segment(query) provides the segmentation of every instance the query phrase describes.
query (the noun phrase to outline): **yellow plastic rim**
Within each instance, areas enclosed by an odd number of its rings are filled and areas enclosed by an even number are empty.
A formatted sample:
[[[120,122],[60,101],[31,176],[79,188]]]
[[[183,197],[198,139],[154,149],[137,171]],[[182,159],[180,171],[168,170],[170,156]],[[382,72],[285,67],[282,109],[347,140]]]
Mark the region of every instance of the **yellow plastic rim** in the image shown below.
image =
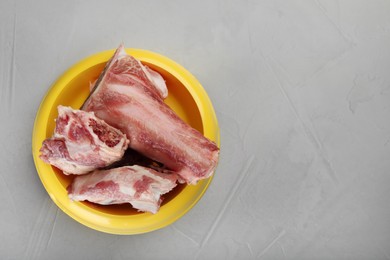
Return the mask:
[[[130,206],[98,206],[83,202],[74,202],[68,199],[66,188],[71,180],[53,167],[43,162],[39,157],[39,151],[43,140],[51,136],[55,125],[54,120],[57,116],[57,106],[61,104],[78,109],[87,97],[89,90],[89,83],[94,81],[98,76],[106,63],[111,57],[115,50],[108,50],[93,55],[77,63],[64,73],[51,87],[42,101],[37,113],[32,134],[32,153],[38,174],[49,195],[56,205],[68,215],[80,223],[93,229],[107,233],[127,235],[145,233],[165,227],[180,218],[194,206],[204,194],[213,178],[200,181],[197,185],[184,185],[173,195],[163,203],[157,214],[135,212]],[[159,54],[139,49],[126,49],[127,53],[133,56],[162,75],[166,81],[169,93],[166,103],[185,121],[201,132],[208,138],[220,145],[220,139],[218,123],[212,104],[206,92],[196,78],[183,67],[171,60]]]

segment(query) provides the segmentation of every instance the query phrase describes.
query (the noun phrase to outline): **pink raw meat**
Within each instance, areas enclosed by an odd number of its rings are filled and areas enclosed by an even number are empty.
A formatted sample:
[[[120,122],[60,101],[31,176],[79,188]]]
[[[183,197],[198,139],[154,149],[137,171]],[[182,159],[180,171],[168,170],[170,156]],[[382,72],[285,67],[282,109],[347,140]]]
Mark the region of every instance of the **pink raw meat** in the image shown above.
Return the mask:
[[[180,175],[181,179],[190,184],[196,184],[198,180],[204,179],[211,176],[218,162],[219,150],[215,143],[206,138],[199,132],[180,119],[163,101],[167,94],[167,89],[164,81],[158,73],[149,69],[134,58],[126,53],[122,44],[106,66],[96,83],[94,88],[81,109],[95,112],[96,116],[124,132],[130,140],[130,147],[144,155],[163,164]]]
[[[58,117],[56,120],[56,125],[53,137],[49,138],[44,141],[40,150],[40,158],[44,161],[62,170],[65,175],[74,174],[78,175],[87,173],[101,167],[104,167],[122,158],[124,153],[128,146],[129,141],[121,131],[109,125],[102,120],[98,118],[91,112],[87,112],[79,110],[74,110],[70,107],[58,106]]]
[[[140,211],[150,212],[154,214],[158,211],[162,200],[161,195],[171,191],[176,185],[177,176],[175,173],[167,174],[158,172],[152,169],[135,165],[121,167],[108,170],[98,170],[86,175],[76,177],[68,188],[68,193],[71,200],[78,201],[88,201],[103,205],[130,203],[132,206]]]

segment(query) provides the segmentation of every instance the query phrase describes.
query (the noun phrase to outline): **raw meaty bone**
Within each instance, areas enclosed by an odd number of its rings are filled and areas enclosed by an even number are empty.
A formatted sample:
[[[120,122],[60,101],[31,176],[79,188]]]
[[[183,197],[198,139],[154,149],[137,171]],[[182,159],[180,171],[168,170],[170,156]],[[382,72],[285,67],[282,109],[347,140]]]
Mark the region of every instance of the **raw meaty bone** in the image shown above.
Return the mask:
[[[44,161],[62,170],[65,175],[73,174],[80,175],[108,165],[116,161],[121,159],[128,146],[129,141],[121,131],[109,125],[102,120],[98,118],[91,112],[87,112],[79,110],[74,110],[70,107],[58,106],[58,117],[56,120],[56,125],[53,137],[44,140],[40,152],[40,158]]]
[[[90,95],[82,107],[83,110],[95,112],[96,116],[125,133],[130,140],[129,147],[152,159],[161,163],[178,174],[184,181],[190,184],[195,184],[200,180],[211,176],[217,164],[219,153],[219,149],[215,143],[206,138],[179,118],[162,100],[166,97],[167,89],[163,79],[158,73],[149,69],[140,62],[126,53],[123,46],[121,45],[106,66],[96,83]]]
[[[68,188],[68,193],[71,200],[78,201],[89,201],[95,203],[104,205],[130,203],[132,206],[140,211],[150,212],[154,214],[158,211],[162,200],[161,195],[171,191],[176,185],[177,176],[175,173],[167,174],[158,172],[152,169],[135,165],[121,167],[108,170],[98,170],[86,175],[76,177]]]

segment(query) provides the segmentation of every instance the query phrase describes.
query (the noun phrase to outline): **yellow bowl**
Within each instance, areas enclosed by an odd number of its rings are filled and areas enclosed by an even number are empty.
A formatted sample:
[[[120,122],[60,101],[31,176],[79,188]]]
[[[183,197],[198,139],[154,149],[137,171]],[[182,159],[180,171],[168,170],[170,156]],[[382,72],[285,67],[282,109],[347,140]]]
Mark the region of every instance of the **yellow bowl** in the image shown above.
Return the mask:
[[[89,84],[97,78],[107,62],[113,54],[115,50],[108,50],[91,56],[74,65],[61,76],[50,89],[42,101],[36,116],[32,138],[32,152],[36,168],[40,178],[51,199],[67,214],[80,223],[93,229],[114,234],[136,234],[148,232],[162,228],[172,223],[181,217],[193,207],[202,196],[210,184],[212,177],[201,181],[196,185],[180,185],[165,196],[158,214],[144,213],[139,213],[129,205],[118,205],[102,206],[86,202],[73,202],[68,198],[66,189],[73,177],[63,175],[61,171],[39,159],[39,151],[43,140],[53,135],[55,124],[54,120],[57,116],[57,105],[63,105],[70,106],[76,109],[80,107],[89,94]],[[126,51],[146,65],[160,73],[166,81],[169,93],[166,103],[185,121],[219,145],[220,144],[218,122],[212,104],[207,94],[198,81],[185,69],[173,61],[161,55],[149,51],[138,49],[126,49]]]

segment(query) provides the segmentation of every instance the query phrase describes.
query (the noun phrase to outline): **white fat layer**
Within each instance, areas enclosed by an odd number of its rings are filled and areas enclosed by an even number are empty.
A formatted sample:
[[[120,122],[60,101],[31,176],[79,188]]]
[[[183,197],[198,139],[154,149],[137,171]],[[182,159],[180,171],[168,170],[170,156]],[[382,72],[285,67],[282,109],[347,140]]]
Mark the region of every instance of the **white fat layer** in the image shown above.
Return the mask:
[[[141,211],[146,211],[150,212],[154,214],[156,214],[160,206],[158,203],[152,203],[145,201],[137,201],[133,200],[135,201],[130,202],[134,208],[135,208]]]
[[[118,54],[117,59],[118,59],[128,56],[128,54],[126,52],[123,44],[121,44],[118,48],[118,52],[117,56]]]
[[[156,89],[159,93],[162,98],[165,99],[168,95],[168,90],[164,80],[160,74],[145,66],[140,62],[138,61],[143,71],[147,77],[153,84]]]
[[[65,175],[73,174],[78,175],[84,174],[91,171],[95,169],[95,167],[94,167],[83,165],[76,164],[65,160],[61,158],[55,158],[57,159],[49,158],[49,160],[50,164],[55,166],[63,171]]]

